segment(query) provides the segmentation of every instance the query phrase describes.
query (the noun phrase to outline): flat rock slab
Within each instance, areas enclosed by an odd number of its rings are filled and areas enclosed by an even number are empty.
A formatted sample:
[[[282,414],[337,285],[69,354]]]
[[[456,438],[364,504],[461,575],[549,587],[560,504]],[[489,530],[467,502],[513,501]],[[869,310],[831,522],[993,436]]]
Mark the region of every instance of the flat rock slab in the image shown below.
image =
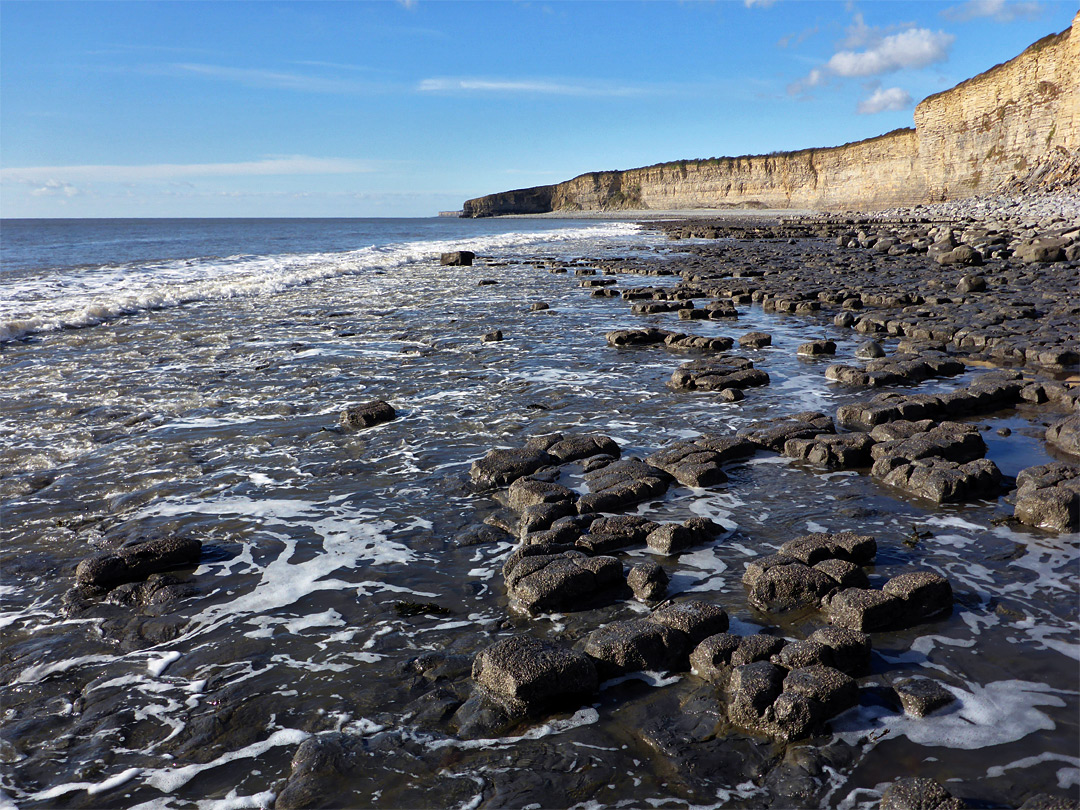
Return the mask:
[[[902,459],[886,458],[875,463],[870,472],[884,484],[936,503],[950,503],[995,496],[1001,488],[1002,477],[1000,471],[993,462],[987,459],[979,459],[963,464],[934,457],[906,462]]]
[[[625,584],[622,565],[616,558],[601,556],[591,557],[578,551],[567,551],[560,554],[525,556],[506,574],[507,593],[529,613],[558,610],[573,610],[591,602],[605,591]]]
[[[802,438],[813,438],[824,433],[835,433],[835,428],[831,419],[824,414],[817,412],[801,412],[787,416],[755,422],[737,433],[737,437],[745,439],[762,448],[780,452],[789,439]]]
[[[820,434],[810,438],[793,438],[786,441],[783,447],[783,454],[789,457],[832,468],[851,469],[871,466],[871,449],[876,442],[865,433],[849,433],[847,434]]]
[[[592,696],[598,687],[598,676],[592,660],[582,653],[538,639],[526,634],[519,634],[498,642],[476,654],[472,669],[472,680],[492,694],[527,712],[532,712],[557,706],[579,704]]]
[[[349,431],[370,427],[390,421],[396,418],[396,410],[383,400],[375,400],[369,402],[348,406],[340,415],[340,424],[343,429]]]
[[[555,463],[556,459],[548,454],[545,450],[522,448],[518,449],[495,449],[488,452],[484,457],[473,462],[470,469],[470,474],[474,482],[481,486],[492,487],[505,486],[524,476],[529,475],[544,467]]]
[[[987,447],[977,426],[968,424],[946,421],[927,431],[916,433],[906,438],[898,438],[893,440],[879,441],[871,450],[871,455],[874,461],[890,458],[896,458],[912,461],[916,459],[935,457],[961,463],[985,457]]]
[[[579,512],[616,511],[646,499],[664,494],[672,481],[668,474],[639,460],[627,459],[611,464],[597,471],[585,474],[585,481],[590,491],[578,499]]]
[[[921,356],[907,355],[895,355],[891,357],[873,359],[862,368],[840,364],[829,366],[825,374],[827,379],[845,385],[879,387],[902,384],[909,384],[929,379],[956,375],[964,372],[966,367],[962,362],[941,353],[929,353]]]
[[[1015,518],[1024,524],[1056,532],[1071,532],[1080,529],[1080,467],[1062,462],[1040,465],[1023,470],[1016,476],[1017,488],[1014,511]]]
[[[195,538],[170,537],[145,542],[111,552],[95,555],[81,561],[76,570],[76,582],[81,585],[110,589],[123,584],[145,580],[151,575],[177,569],[197,566],[203,545]]]
[[[645,545],[647,536],[660,525],[641,516],[612,516],[598,518],[591,523],[587,532],[578,538],[576,545],[589,553],[600,554],[627,547]]]
[[[753,367],[753,362],[746,358],[736,357],[713,357],[691,361],[682,365],[673,373],[669,385],[673,390],[682,391],[698,390],[709,391],[717,391],[730,388],[741,389],[769,384],[770,379],[767,373]]]
[[[714,604],[698,600],[689,600],[664,606],[651,614],[648,620],[682,632],[691,646],[695,646],[708,637],[728,630],[729,620],[724,609]]]
[[[721,528],[708,519],[697,517],[689,519],[682,524],[667,524],[657,527],[647,535],[646,540],[647,545],[650,550],[660,554],[671,554],[684,549],[703,544],[714,538],[720,532]]]

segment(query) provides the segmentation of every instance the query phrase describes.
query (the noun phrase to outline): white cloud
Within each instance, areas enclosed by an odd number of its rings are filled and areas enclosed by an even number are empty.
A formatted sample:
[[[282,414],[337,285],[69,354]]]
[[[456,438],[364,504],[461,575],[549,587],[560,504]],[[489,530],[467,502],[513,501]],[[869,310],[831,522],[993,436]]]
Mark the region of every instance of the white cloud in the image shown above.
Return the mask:
[[[958,6],[952,6],[941,11],[941,15],[947,19],[959,22],[964,22],[979,18],[991,18],[998,22],[1007,23],[1019,18],[1034,19],[1041,15],[1043,8],[1041,3],[1030,0],[1022,0],[1018,2],[1006,2],[1006,0],[969,0]]]
[[[956,36],[940,31],[936,32],[920,28],[914,28],[903,32],[884,37],[876,46],[860,52],[842,51],[832,56],[825,67],[832,74],[845,77],[862,77],[885,74],[907,68],[921,68],[947,59],[949,50]]]
[[[74,180],[94,182],[139,182],[169,180],[188,177],[216,177],[349,174],[377,171],[378,164],[372,161],[338,158],[318,158],[303,156],[280,156],[253,161],[229,163],[122,165],[86,165],[10,168],[0,169],[0,181],[38,184],[44,189],[51,188],[55,194]]]
[[[769,8],[775,4],[778,0],[744,0],[744,3],[747,8],[761,7],[759,8]]]
[[[894,111],[907,109],[914,101],[908,92],[898,87],[884,89],[879,88],[868,98],[858,104],[857,110],[858,114],[874,114],[889,110]]]
[[[642,94],[644,89],[596,82],[584,82],[564,83],[541,80],[522,80],[471,78],[429,78],[421,81],[416,88],[421,92],[431,92],[452,93],[456,92],[578,96],[586,97],[609,96],[622,97]]]
[[[76,196],[81,193],[79,189],[69,183],[63,182],[54,178],[45,181],[43,184],[31,184],[37,186],[31,189],[29,193],[33,196],[59,196],[68,198]]]

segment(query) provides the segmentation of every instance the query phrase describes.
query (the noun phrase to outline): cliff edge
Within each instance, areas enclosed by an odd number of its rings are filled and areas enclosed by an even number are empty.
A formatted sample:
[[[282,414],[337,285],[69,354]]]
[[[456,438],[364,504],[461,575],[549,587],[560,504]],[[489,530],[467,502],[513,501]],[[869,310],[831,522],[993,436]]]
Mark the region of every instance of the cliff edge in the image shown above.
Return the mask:
[[[1080,188],[1080,12],[1066,31],[1040,39],[1018,56],[916,105],[913,127],[841,146],[762,155],[678,161],[622,171],[591,172],[558,184],[503,192],[465,201],[462,216],[477,217],[562,211],[653,210],[738,207],[796,208],[821,210],[876,209],[958,199],[997,192],[1055,188]]]

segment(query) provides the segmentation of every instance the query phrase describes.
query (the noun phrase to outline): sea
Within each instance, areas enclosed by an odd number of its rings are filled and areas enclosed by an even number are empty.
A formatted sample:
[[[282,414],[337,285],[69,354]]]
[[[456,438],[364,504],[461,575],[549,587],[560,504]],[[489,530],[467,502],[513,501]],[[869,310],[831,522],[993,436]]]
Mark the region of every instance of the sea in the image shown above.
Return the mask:
[[[1012,806],[1040,790],[1076,798],[1080,789],[1079,540],[1011,525],[1005,498],[937,508],[882,489],[863,472],[825,472],[767,453],[730,469],[728,483],[709,489],[676,488],[637,509],[660,522],[707,516],[724,528],[716,543],[666,558],[631,549],[625,563],[655,558],[670,573],[672,595],[713,601],[728,610],[734,632],[803,637],[815,626],[778,624],[748,607],[741,578],[745,562],[807,532],[855,530],[878,537],[877,579],[919,567],[947,575],[958,598],[952,615],[909,630],[875,636],[874,670],[857,706],[834,719],[825,735],[786,751],[737,735],[692,746],[656,733],[656,718],[694,710],[707,686],[688,673],[646,673],[604,684],[592,705],[542,718],[491,740],[460,740],[450,721],[469,679],[425,680],[411,661],[434,652],[461,661],[515,631],[571,643],[600,622],[643,615],[635,602],[580,614],[520,615],[507,601],[500,570],[515,541],[476,533],[504,505],[470,486],[469,465],[494,447],[516,447],[538,433],[600,432],[637,457],[702,433],[732,433],[755,420],[806,410],[826,411],[868,395],[825,380],[826,361],[795,357],[800,342],[828,336],[850,357],[859,337],[824,318],[796,318],[741,305],[737,321],[680,323],[674,313],[634,316],[625,300],[593,296],[573,271],[597,260],[644,257],[661,267],[688,245],[626,220],[429,219],[3,220],[0,234],[0,807],[195,808],[205,810],[272,807],[304,742],[339,734],[353,742],[364,767],[330,774],[338,807],[750,808],[791,806],[791,782],[805,771],[815,807],[873,808],[890,780],[927,775],[985,807]],[[611,349],[606,331],[648,325],[731,338],[755,329],[773,334],[773,345],[753,355],[773,381],[737,403],[665,386],[684,356],[659,348]],[[136,606],[115,598],[86,605],[70,598],[78,561],[102,550],[168,536],[195,537],[204,545],[199,567],[176,574],[180,600]],[[1023,407],[977,419],[993,459],[1007,476],[1051,459],[1042,440],[1047,413]],[[909,676],[932,678],[955,697],[950,706],[921,719],[905,716],[888,698],[891,683]],[[395,421],[352,433],[337,427],[344,407],[377,398],[396,408]],[[675,284],[678,277],[618,275],[618,287]],[[475,251],[472,267],[441,267],[441,252]],[[962,387],[983,368],[920,389]]]

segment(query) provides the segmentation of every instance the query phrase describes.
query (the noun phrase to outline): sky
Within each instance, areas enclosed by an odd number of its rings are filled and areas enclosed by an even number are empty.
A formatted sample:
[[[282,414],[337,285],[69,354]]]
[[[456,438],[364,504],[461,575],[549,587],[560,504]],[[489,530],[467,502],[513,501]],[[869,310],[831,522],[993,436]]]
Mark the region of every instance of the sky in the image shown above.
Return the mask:
[[[792,0],[529,0],[385,0],[366,2],[59,2],[0,0],[0,217],[327,217],[432,216],[482,194],[557,182],[590,171],[630,168],[667,161],[838,145],[913,125],[913,107],[920,100],[1015,56],[1038,38],[1067,29],[1078,9],[1075,0],[943,0],[939,2]]]

